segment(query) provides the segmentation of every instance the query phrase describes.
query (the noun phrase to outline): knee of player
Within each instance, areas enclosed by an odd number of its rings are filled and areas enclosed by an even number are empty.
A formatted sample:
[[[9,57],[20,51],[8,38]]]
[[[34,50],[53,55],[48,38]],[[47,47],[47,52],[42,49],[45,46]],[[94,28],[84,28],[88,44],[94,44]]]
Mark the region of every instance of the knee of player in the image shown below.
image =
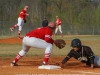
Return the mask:
[[[97,62],[97,66],[100,67],[100,58]]]
[[[22,50],[18,53],[22,56],[24,56],[27,52],[23,50]]]
[[[45,48],[49,48],[52,49],[53,45],[51,44],[47,44],[49,45]]]
[[[52,49],[52,46],[54,45],[50,44],[46,47],[46,49],[45,53],[51,53]]]

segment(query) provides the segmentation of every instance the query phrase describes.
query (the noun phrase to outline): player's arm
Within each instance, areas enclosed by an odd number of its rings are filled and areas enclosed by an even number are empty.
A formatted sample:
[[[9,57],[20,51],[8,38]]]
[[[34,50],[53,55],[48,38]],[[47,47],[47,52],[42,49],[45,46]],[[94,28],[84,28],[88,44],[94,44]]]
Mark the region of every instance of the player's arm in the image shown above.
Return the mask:
[[[22,15],[26,15],[26,12],[25,14],[22,10],[20,13]]]
[[[58,26],[58,20],[56,20],[56,26]]]
[[[91,69],[93,69],[94,68],[94,64],[91,64]]]
[[[53,44],[54,40],[52,38],[52,32],[48,30],[47,29],[45,36],[45,41],[49,43]]]
[[[25,13],[23,10],[19,13],[22,15],[27,15],[28,16],[30,14]]]
[[[70,51],[67,56],[63,59],[61,63],[64,64],[72,57],[72,51]]]
[[[65,58],[64,58],[60,64],[60,65],[63,69],[65,63],[72,57],[73,57],[73,54],[71,50]]]
[[[61,24],[61,20],[59,18],[56,22],[56,26],[57,25]]]
[[[88,57],[91,61],[91,68],[94,68],[94,54],[90,47],[89,46],[87,51],[86,49]]]
[[[50,35],[45,35],[45,41],[49,43],[53,44],[54,40],[52,39]]]

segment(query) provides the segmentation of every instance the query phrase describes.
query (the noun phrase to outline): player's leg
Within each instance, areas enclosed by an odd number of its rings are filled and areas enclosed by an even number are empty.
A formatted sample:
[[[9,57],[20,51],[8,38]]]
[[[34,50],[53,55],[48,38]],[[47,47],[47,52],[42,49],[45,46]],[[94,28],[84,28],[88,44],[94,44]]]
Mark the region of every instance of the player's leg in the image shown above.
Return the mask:
[[[27,45],[32,47],[45,49],[44,61],[42,62],[45,64],[47,64],[52,50],[52,46],[53,48],[52,44],[48,43],[45,41],[37,38],[25,37],[27,44],[26,42]]]
[[[96,54],[94,60],[94,65],[100,67],[100,59]]]
[[[55,30],[55,35],[54,33],[55,37],[57,35],[58,27],[58,25]]]
[[[52,49],[52,44],[48,44],[45,50],[44,61],[43,60],[43,65],[48,64],[48,61],[50,57]]]
[[[22,49],[15,58],[11,64],[11,66],[17,66],[17,64],[16,63],[28,52],[30,47],[25,44],[25,41],[23,37],[23,45]]]
[[[19,25],[16,24],[9,29],[12,31]]]
[[[18,27],[19,25],[18,33],[18,37],[20,40],[21,37],[20,36],[22,29],[24,22],[24,20],[20,18],[18,20]]]
[[[20,35],[21,37],[22,26],[19,26],[18,33],[18,38],[21,39],[21,38]]]
[[[20,51],[11,64],[11,66],[17,66],[17,64],[16,63],[27,53],[30,47],[26,46],[23,46],[23,49]]]
[[[61,34],[61,36],[63,36],[62,29],[61,30],[61,25],[58,26],[58,27]]]
[[[86,65],[90,67],[91,65],[91,60],[89,58],[86,63]]]
[[[21,33],[20,29],[19,31],[18,29],[18,39],[21,39],[20,35]]]

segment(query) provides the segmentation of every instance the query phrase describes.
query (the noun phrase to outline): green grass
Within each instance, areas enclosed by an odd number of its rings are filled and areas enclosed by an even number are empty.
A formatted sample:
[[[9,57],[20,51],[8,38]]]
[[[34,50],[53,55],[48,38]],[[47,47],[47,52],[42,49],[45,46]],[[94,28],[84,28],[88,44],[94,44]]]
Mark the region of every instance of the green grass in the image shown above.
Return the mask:
[[[53,39],[63,39],[68,41],[65,48],[64,48],[60,50],[54,45],[53,48],[51,56],[66,56],[67,54],[71,49],[70,44],[72,39],[77,38],[81,39],[83,45],[90,46],[93,51],[96,55],[100,56],[99,53],[100,55],[100,36],[96,36],[86,35],[88,36],[80,35],[67,35],[63,37],[57,36],[53,36]],[[0,57],[15,57],[22,48],[22,44],[0,44]],[[31,48],[27,54],[25,55],[26,57],[31,56],[31,57],[34,56],[42,56],[43,58],[44,54],[44,51],[46,50],[41,49]]]

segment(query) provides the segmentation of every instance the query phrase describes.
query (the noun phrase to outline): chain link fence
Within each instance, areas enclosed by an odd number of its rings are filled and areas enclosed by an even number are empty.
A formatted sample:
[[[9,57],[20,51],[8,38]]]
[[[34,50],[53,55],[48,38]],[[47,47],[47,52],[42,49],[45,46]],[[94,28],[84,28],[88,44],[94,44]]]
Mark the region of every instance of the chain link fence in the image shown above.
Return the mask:
[[[80,27],[81,28],[74,26],[76,25],[66,24],[62,24],[62,30],[64,35],[99,35],[100,34],[100,30],[99,26],[95,25],[97,26],[94,25],[90,27],[88,25],[84,25]],[[10,30],[10,26],[11,28],[15,23],[16,25],[16,20],[15,22],[7,21],[3,21],[1,22],[0,20],[0,36],[3,36],[1,35],[6,36],[12,36],[10,35],[15,36],[16,36],[18,29],[18,27],[16,28],[15,29],[12,33]],[[22,30],[21,35],[24,35],[28,32],[36,28],[41,27],[42,27],[42,24],[36,23],[35,24],[30,22],[28,22],[24,24]],[[60,32],[58,31],[59,36],[60,34]]]

